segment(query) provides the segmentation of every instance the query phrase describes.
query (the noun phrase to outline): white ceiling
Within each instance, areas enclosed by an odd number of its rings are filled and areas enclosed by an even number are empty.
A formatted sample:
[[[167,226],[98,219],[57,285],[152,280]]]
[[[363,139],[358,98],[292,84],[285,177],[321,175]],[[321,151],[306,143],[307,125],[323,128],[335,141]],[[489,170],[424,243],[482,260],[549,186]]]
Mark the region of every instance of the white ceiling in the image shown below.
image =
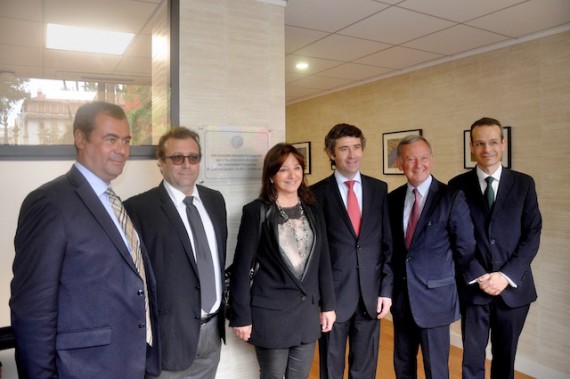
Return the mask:
[[[316,96],[473,54],[521,42],[570,29],[570,0],[288,0],[285,10],[285,65],[286,99],[288,104]],[[149,82],[151,67],[151,45],[150,22],[162,0],[0,0],[0,71],[13,71],[20,77],[53,78],[118,81],[127,83]],[[44,49],[46,23],[82,25],[135,33],[136,37],[124,56],[98,55]],[[301,60],[310,64],[305,72],[296,71],[295,64]]]

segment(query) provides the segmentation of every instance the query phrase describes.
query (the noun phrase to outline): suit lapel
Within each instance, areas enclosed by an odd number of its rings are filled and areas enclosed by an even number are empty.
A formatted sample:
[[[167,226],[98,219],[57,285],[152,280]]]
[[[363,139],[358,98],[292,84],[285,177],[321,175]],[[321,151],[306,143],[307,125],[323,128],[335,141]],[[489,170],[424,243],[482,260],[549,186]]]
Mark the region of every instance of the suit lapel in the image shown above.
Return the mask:
[[[439,200],[439,184],[437,180],[432,176],[432,182],[430,185],[424,205],[410,245],[411,248],[414,244],[414,243],[424,231],[433,211]]]
[[[281,217],[276,205],[272,204],[269,209],[265,223],[268,223],[269,231],[270,229],[271,242],[273,246],[270,250],[271,250],[271,254],[275,255],[275,260],[280,264],[282,269],[291,279],[299,288],[301,291],[306,292],[304,286],[299,278],[297,278],[288,266],[284,260],[283,255],[287,256],[282,250],[279,243],[279,218]]]
[[[169,220],[174,231],[184,248],[186,254],[196,274],[198,274],[198,270],[189,236],[188,233],[172,200],[165,189],[163,182],[161,182],[158,190],[161,204],[161,208]]]
[[[135,266],[127,246],[115,224],[91,186],[77,168],[73,166],[68,175],[72,184],[76,187],[76,192],[90,212],[116,247],[118,251],[128,265],[138,274],[138,272]]]
[[[224,219],[220,219],[220,214],[225,211],[220,208],[218,203],[209,195],[207,191],[202,190],[200,186],[197,186],[201,201],[202,201],[204,206],[213,225],[216,241],[217,249],[217,253],[218,259],[220,263],[220,268],[223,272],[224,268],[222,264],[223,260],[223,245],[222,237],[225,233],[220,228],[226,225],[223,220]]]
[[[372,194],[372,190],[369,180],[361,174],[360,177],[362,181],[362,221],[360,224],[360,235],[364,234],[365,229],[368,224],[365,220],[369,218],[374,218],[379,216],[371,214],[373,208],[372,203],[374,197]],[[352,223],[350,223],[351,229],[354,231],[352,227]],[[347,217],[348,220],[348,211],[346,211]]]
[[[511,171],[503,167],[502,169],[501,176],[497,193],[495,199],[495,203],[493,207],[493,213],[500,212],[502,208],[509,193],[512,193],[514,184],[513,178],[511,174]]]
[[[340,193],[339,187],[334,174],[328,177],[328,186],[329,193],[331,197],[331,202],[326,206],[333,206],[336,210],[336,212],[344,223],[355,239],[357,239],[357,237],[352,224],[345,205]],[[363,200],[364,198],[364,185],[363,183]],[[365,223],[361,223],[362,225]]]

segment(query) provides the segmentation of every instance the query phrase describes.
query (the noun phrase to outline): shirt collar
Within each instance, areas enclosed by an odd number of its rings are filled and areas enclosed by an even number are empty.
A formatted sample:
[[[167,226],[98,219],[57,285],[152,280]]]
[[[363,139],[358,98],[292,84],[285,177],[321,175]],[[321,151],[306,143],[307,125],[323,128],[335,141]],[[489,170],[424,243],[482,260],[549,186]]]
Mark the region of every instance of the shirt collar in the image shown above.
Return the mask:
[[[499,183],[502,171],[502,165],[500,165],[496,171],[493,174],[489,175],[481,170],[477,165],[476,171],[478,178],[480,182],[484,182],[486,177],[491,176]]]
[[[335,169],[334,175],[337,182],[337,184],[343,184],[343,186],[346,181],[351,180],[346,178],[337,171]],[[360,171],[358,171],[352,180],[357,181],[355,182],[361,183],[361,176]]]
[[[425,181],[418,186],[417,187],[413,187],[412,185],[408,183],[408,192],[412,192],[414,188],[417,188],[422,198],[426,198],[425,197],[428,192],[431,185],[433,178],[431,174]]]
[[[187,196],[182,192],[165,180],[163,180],[163,183],[167,192],[172,200],[176,205],[185,205],[183,202]],[[197,187],[195,183],[194,185],[191,196],[193,196],[195,200],[201,201]]]
[[[93,189],[98,197],[99,197],[110,187],[110,183],[107,183],[100,178],[82,164],[76,161],[74,164],[75,166],[81,173],[85,178],[89,184]]]

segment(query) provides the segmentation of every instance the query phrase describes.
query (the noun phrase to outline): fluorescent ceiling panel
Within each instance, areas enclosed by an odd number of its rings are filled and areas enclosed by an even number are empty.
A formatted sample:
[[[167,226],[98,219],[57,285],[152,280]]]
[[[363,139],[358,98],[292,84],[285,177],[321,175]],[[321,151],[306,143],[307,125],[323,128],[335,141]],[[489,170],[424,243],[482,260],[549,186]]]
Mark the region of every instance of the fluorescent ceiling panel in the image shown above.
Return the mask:
[[[135,35],[131,33],[118,32],[90,29],[72,26],[53,24],[47,24],[47,39],[46,44],[47,48],[72,51],[87,52],[105,54],[122,55]]]

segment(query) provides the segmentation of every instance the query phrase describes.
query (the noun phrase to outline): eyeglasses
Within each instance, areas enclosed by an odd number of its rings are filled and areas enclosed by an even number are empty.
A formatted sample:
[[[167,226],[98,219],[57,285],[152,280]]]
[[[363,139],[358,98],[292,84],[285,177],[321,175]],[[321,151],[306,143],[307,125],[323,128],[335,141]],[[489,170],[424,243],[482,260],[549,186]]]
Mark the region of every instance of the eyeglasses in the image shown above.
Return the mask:
[[[179,155],[166,156],[163,158],[167,158],[171,160],[174,165],[183,165],[186,158],[190,164],[198,164],[201,160],[201,154],[197,154],[183,155],[179,154]]]

